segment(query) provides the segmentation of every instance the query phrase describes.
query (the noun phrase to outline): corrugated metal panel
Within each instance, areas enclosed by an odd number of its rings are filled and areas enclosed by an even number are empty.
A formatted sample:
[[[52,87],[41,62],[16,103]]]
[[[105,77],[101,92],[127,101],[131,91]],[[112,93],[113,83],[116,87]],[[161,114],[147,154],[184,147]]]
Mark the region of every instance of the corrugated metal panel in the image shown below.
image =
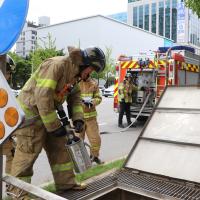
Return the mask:
[[[200,88],[196,87],[168,87],[164,93],[152,116],[147,125],[143,130],[140,137],[131,152],[128,160],[126,164],[126,167],[152,173],[171,177],[200,183],[199,168],[200,170]]]

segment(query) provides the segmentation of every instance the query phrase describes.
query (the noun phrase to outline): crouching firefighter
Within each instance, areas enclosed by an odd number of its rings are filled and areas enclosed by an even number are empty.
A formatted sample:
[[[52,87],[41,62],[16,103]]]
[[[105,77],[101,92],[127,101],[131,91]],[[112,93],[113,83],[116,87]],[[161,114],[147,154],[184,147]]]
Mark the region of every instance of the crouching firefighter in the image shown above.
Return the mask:
[[[17,141],[17,145],[11,171],[12,175],[30,183],[33,172],[33,165],[43,147],[45,149],[50,164],[54,179],[56,190],[60,192],[70,189],[78,190],[87,188],[85,185],[76,183],[73,168],[73,164],[65,148],[67,131],[62,123],[59,119],[57,113],[56,108],[66,100],[68,105],[72,111],[72,119],[76,132],[81,132],[84,125],[83,116],[83,112],[81,104],[79,85],[77,83],[79,79],[83,79],[89,76],[90,73],[94,71],[100,72],[105,67],[105,58],[101,49],[95,47],[83,50],[72,47],[68,48],[69,56],[63,56],[55,57],[45,60],[27,82],[23,88],[18,98],[19,103],[28,119],[34,118],[36,120],[32,125],[21,128],[16,131]],[[21,193],[16,187],[9,187],[9,194],[14,194],[12,197],[19,200],[29,199],[28,195],[25,191]]]

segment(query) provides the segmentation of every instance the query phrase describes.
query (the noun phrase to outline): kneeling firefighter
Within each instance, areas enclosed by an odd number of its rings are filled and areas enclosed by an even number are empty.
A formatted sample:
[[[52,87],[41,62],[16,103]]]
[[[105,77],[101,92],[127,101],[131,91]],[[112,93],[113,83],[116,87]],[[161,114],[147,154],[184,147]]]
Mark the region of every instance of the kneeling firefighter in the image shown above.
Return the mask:
[[[16,131],[17,141],[17,145],[12,167],[11,174],[21,179],[30,183],[33,172],[33,165],[43,147],[45,149],[50,164],[54,179],[55,185],[57,191],[62,191],[70,189],[85,189],[86,186],[75,182],[75,176],[73,170],[73,164],[69,156],[65,147],[66,143],[66,136],[68,133],[64,126],[59,119],[56,110],[66,100],[72,111],[72,120],[76,131],[81,132],[84,126],[82,105],[81,107],[80,91],[78,83],[79,79],[86,79],[92,71],[101,72],[105,66],[105,57],[103,51],[99,48],[96,47],[83,50],[71,47],[68,48],[69,56],[63,56],[55,57],[45,60],[27,82],[21,92],[18,98],[18,102],[24,111],[28,122],[32,122],[27,126],[26,121],[24,127],[19,129]],[[9,194],[14,193],[15,197],[14,199],[29,199],[29,198],[26,192],[19,194],[19,189],[10,186]]]

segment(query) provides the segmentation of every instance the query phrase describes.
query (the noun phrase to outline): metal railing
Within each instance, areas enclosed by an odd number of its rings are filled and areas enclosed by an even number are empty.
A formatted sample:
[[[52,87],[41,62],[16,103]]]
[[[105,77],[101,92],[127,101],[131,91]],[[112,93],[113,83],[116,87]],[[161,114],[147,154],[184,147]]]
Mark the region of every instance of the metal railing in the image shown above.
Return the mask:
[[[6,176],[1,179],[8,184],[16,187],[22,190],[21,194],[24,191],[30,194],[36,196],[34,197],[39,197],[40,199],[49,200],[65,200],[67,199],[62,197],[47,191],[43,189],[33,185],[20,180],[12,176]],[[10,193],[8,193],[11,197],[14,196],[16,198],[20,198],[20,193],[19,196],[17,196],[14,194]]]

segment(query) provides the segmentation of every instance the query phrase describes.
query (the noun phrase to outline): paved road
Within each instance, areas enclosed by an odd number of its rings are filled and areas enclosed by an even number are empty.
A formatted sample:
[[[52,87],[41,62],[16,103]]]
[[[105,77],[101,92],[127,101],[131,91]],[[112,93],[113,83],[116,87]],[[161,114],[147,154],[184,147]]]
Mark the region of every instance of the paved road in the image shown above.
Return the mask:
[[[103,98],[103,100],[101,104],[97,107],[98,113],[98,120],[100,127],[100,131],[109,131],[113,133],[100,135],[102,136],[102,145],[101,152],[100,152],[102,160],[107,161],[113,160],[119,158],[128,154],[132,147],[142,128],[142,126],[140,126],[136,128],[132,128],[128,129],[128,131],[121,133],[118,131],[121,130],[117,126],[118,115],[113,111],[113,98]],[[36,185],[39,185],[47,182],[52,181],[53,178],[50,169],[45,152],[43,151],[40,155],[36,162],[34,166],[34,175],[32,179],[32,183]]]

